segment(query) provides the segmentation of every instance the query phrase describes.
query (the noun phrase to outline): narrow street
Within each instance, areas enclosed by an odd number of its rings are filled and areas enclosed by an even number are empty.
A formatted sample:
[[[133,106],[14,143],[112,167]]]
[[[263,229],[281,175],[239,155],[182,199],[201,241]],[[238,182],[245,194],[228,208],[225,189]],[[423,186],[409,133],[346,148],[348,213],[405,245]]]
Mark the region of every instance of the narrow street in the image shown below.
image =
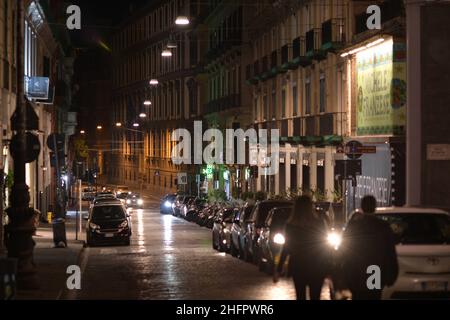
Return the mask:
[[[225,254],[212,250],[211,231],[169,215],[160,215],[155,202],[150,209],[132,211],[132,224],[133,232],[131,246],[97,247],[86,248],[81,261],[82,275],[82,289],[68,298],[85,299],[225,299],[295,299],[295,293],[291,280],[284,279],[274,286],[271,277],[258,271],[257,267]]]

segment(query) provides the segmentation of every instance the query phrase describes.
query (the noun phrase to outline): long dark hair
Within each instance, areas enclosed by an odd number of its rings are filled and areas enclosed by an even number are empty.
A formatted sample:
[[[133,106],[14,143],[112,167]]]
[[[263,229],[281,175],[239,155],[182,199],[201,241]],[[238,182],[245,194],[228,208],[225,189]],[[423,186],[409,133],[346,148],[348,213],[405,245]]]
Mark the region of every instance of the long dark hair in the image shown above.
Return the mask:
[[[311,197],[304,195],[295,198],[294,203],[293,212],[290,218],[288,223],[291,225],[303,227],[303,226],[307,226],[312,224],[316,221],[316,217],[314,213]]]

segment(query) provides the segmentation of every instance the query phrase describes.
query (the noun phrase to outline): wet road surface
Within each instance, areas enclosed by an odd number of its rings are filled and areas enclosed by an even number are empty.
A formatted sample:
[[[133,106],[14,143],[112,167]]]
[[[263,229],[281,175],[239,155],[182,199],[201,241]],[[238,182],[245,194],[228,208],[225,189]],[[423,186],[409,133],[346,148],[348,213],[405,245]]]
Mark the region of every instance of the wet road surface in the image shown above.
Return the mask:
[[[226,254],[212,250],[211,231],[170,215],[160,215],[157,203],[152,203],[149,209],[132,211],[132,235],[131,246],[91,247],[85,249],[81,258],[82,288],[71,298],[82,299],[213,299],[219,300],[274,299],[295,299],[295,292],[291,279],[282,279],[278,284],[273,284],[271,277],[258,271],[257,267]]]

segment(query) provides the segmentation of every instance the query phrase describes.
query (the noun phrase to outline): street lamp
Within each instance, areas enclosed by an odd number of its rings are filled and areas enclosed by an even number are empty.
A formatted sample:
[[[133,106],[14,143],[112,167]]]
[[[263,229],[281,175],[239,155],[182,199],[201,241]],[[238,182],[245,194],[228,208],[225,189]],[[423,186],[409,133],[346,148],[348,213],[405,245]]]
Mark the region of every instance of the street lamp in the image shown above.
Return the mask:
[[[155,86],[159,84],[159,81],[156,79],[151,79],[149,83],[151,84],[149,85]]]
[[[97,130],[102,130],[102,126],[100,125],[98,125],[97,128]]]
[[[122,125],[122,123],[118,122],[116,123],[116,127],[121,127]]]
[[[144,113],[140,113],[139,116],[141,118],[145,118],[148,116]]]
[[[164,49],[161,54],[162,57],[172,57],[172,52],[168,49]]]
[[[133,127],[139,127],[139,123],[135,122],[133,125]]]
[[[175,21],[175,24],[178,25],[189,25],[190,23],[189,18],[186,16],[178,16]]]
[[[145,100],[143,104],[146,106],[150,106],[152,104],[151,101],[147,100],[146,101]]]
[[[80,133],[81,134],[85,134],[85,130],[81,130]]]

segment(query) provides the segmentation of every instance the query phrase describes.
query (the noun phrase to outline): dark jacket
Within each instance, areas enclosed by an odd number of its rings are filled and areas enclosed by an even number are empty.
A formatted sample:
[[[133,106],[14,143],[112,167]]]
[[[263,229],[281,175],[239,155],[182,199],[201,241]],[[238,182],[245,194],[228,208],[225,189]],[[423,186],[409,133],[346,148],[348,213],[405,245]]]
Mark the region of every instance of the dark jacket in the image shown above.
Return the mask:
[[[388,223],[376,217],[372,214],[366,214],[357,212],[353,215],[346,228],[343,236],[343,240],[341,248],[342,254],[342,266],[343,274],[347,283],[350,288],[365,288],[368,279],[367,268],[372,265],[379,266],[381,271],[381,286],[392,286],[398,277],[398,266],[397,257],[395,249],[395,240],[394,235]]]
[[[328,262],[328,250],[326,241],[327,231],[326,225],[323,220],[318,218],[309,226],[302,227],[288,224],[285,230],[285,237],[286,241],[283,248],[278,266],[278,272],[281,273],[285,261],[289,256],[289,274],[294,276],[297,275],[304,277],[307,279],[315,276],[324,277],[328,271],[329,267]]]

